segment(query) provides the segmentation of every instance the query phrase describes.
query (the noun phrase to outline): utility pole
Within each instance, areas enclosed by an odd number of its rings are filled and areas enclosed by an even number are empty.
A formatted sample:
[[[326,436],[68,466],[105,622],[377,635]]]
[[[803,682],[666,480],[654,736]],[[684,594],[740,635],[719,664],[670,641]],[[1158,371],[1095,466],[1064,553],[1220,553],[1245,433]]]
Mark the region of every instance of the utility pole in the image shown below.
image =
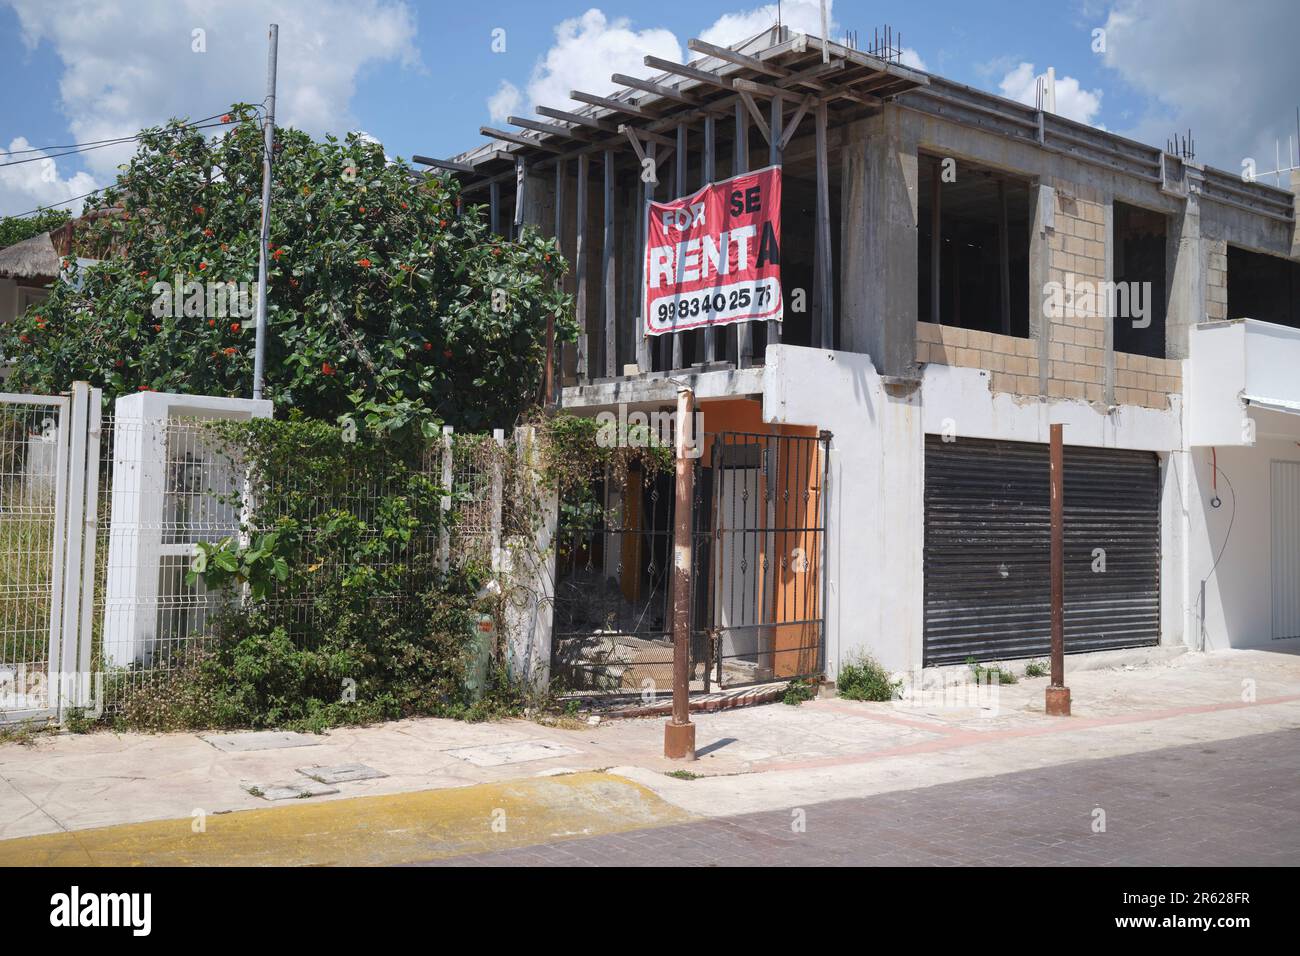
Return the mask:
[[[255,400],[262,398],[265,358],[265,346],[267,319],[267,279],[274,138],[277,58],[278,42],[278,24],[270,24],[269,31],[268,71],[266,109],[264,124],[264,156],[257,301],[255,328],[254,376],[252,396]]]
[[[1056,716],[1070,716],[1070,690],[1064,684],[1063,638],[1064,626],[1063,608],[1064,592],[1064,530],[1063,507],[1063,426],[1058,423],[1050,425],[1050,511],[1051,539],[1050,562],[1051,606],[1051,676],[1045,699],[1046,714]]]
[[[692,436],[694,413],[694,393],[688,386],[679,385],[677,393],[674,532],[673,547],[672,631],[673,635],[673,695],[671,720],[665,725],[664,754],[669,759],[695,760],[695,726],[690,722],[689,709],[691,589],[692,581],[692,556],[694,477],[694,461],[687,453],[688,436],[699,442],[703,436]]]

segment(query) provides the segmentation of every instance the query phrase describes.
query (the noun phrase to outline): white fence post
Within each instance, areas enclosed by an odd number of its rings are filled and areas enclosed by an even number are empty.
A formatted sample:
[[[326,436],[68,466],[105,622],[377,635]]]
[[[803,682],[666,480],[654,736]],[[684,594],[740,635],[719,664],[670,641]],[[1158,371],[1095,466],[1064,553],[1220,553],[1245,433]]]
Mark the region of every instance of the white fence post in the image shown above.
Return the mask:
[[[50,657],[50,684],[57,717],[60,721],[64,718],[66,708],[77,705],[76,674],[78,659],[78,637],[81,615],[84,522],[89,389],[87,382],[74,382],[66,421],[67,449],[63,527],[55,532],[64,536],[64,544],[61,556],[64,566],[62,576],[63,596],[60,610],[59,653]]]
[[[492,436],[495,447],[491,459],[490,512],[490,546],[491,568],[493,573],[499,572],[502,566],[501,541],[503,522],[504,492],[504,467],[502,459],[502,452],[505,446],[505,435],[503,429],[498,428],[493,430]]]
[[[453,426],[445,425],[442,430],[441,485],[446,493],[441,500],[442,520],[440,530],[438,557],[440,570],[445,573],[450,569],[450,530],[448,524],[451,514],[452,499],[450,494],[454,479],[454,456]]]

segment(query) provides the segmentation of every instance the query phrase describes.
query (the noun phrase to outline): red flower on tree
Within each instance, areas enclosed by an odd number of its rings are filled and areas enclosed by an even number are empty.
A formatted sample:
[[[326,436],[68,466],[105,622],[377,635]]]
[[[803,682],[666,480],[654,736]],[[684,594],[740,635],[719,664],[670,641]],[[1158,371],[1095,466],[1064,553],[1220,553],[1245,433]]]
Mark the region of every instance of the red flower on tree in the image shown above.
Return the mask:
[[[328,362],[323,362],[321,366],[321,374],[328,376],[332,376],[335,372],[335,368]]]

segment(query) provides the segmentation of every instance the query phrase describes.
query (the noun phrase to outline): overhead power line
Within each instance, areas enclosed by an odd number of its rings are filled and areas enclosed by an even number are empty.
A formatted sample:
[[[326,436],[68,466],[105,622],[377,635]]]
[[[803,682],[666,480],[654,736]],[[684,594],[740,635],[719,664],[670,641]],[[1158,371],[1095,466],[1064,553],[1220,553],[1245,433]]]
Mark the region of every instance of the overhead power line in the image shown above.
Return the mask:
[[[43,155],[30,157],[10,162],[0,163],[0,168],[53,159],[139,140],[143,137],[143,133],[117,139],[100,141],[61,148],[65,151],[52,153],[34,149],[13,151],[6,155],[16,155],[41,151]],[[206,123],[203,119],[194,123],[181,125],[180,129],[204,129],[232,125],[238,121],[233,119],[227,122]],[[209,116],[204,120],[215,118]]]

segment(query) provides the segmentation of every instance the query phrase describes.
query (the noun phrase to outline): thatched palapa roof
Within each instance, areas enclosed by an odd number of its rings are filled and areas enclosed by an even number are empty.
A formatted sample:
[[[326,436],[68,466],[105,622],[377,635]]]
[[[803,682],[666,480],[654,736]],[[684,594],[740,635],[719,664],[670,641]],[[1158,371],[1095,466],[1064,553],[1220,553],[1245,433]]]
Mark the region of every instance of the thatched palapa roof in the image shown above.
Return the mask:
[[[43,233],[0,250],[0,277],[19,279],[52,281],[60,272],[61,259],[48,233]]]

